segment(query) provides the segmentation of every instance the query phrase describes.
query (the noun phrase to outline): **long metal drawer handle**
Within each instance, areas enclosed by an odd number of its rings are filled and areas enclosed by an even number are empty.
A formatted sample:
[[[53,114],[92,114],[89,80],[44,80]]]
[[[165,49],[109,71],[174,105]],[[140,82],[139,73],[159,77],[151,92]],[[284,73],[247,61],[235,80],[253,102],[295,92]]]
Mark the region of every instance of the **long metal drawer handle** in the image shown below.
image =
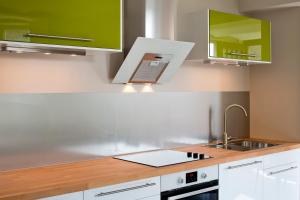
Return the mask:
[[[255,165],[263,162],[261,161],[254,161],[254,162],[243,164],[234,166],[230,166],[226,168],[228,169],[234,169],[248,166]]]
[[[299,168],[296,166],[295,166],[285,169],[273,172],[270,172],[269,175],[273,175],[281,173],[292,170]]]
[[[23,35],[25,36],[23,37],[34,37],[43,38],[58,39],[72,40],[79,41],[83,41],[90,42],[94,41],[93,39],[85,38],[70,37],[62,36],[48,35],[40,34],[28,33]]]
[[[232,52],[227,54],[231,55],[244,56],[252,57],[256,57],[256,54],[245,54]]]
[[[192,196],[205,193],[216,190],[220,189],[219,188],[219,186],[214,186],[212,187],[203,189],[195,191],[189,192],[190,193],[185,193],[180,195],[169,197],[168,200],[176,200],[181,199]]]
[[[156,183],[146,183],[146,184],[138,186],[128,188],[116,190],[113,191],[100,193],[95,195],[95,197],[101,197],[110,195],[114,194],[119,193],[130,191],[144,188],[149,187],[156,185]]]

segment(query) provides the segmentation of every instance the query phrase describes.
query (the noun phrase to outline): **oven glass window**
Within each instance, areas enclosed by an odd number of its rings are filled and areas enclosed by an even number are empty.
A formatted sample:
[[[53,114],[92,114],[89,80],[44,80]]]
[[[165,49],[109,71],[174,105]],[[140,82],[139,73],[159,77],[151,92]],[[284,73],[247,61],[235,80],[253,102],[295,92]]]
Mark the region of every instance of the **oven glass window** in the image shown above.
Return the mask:
[[[218,180],[212,180],[214,181],[193,185],[181,188],[171,190],[162,192],[161,195],[161,200],[218,200]]]

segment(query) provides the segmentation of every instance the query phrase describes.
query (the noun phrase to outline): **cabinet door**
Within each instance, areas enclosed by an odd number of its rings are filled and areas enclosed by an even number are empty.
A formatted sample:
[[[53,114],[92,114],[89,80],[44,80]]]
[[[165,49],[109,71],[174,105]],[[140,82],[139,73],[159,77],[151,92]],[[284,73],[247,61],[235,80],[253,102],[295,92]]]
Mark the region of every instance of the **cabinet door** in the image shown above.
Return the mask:
[[[296,163],[290,163],[292,164],[283,165],[266,170],[265,169],[264,175],[265,173],[264,180],[264,200],[299,200],[299,173],[298,164]]]
[[[261,158],[256,158],[252,159],[248,159],[219,165],[219,183],[220,187],[219,192],[219,196],[220,200],[261,200],[263,195],[262,191],[263,185],[263,164]]]
[[[83,192],[77,192],[73,193],[67,194],[56,196],[51,197],[40,199],[41,200],[83,200]]]
[[[46,0],[42,1],[30,0],[12,0],[8,1],[2,1],[0,5],[0,40],[9,41],[34,43],[54,45],[73,46],[98,48],[115,49],[121,49],[121,11],[122,7],[121,0],[91,0],[87,1],[75,0]]]
[[[209,12],[209,57],[214,58],[221,58],[242,60],[249,61],[258,61],[271,62],[271,25],[269,21],[261,20],[238,15],[225,13],[211,10]]]

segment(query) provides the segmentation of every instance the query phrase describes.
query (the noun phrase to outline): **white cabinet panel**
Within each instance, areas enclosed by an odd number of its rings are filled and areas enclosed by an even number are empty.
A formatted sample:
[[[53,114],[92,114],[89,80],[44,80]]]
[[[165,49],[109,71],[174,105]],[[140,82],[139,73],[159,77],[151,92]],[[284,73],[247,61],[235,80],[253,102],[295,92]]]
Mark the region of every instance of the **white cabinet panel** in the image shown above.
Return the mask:
[[[227,163],[219,165],[219,183],[220,187],[219,192],[219,200],[261,200],[263,197],[263,161],[261,157],[249,159]]]
[[[264,175],[264,200],[299,200],[299,174],[298,163],[296,162],[297,163],[292,163],[285,165],[283,165],[265,170]]]
[[[141,199],[139,200],[160,200],[160,195],[156,195],[156,196],[149,197]]]
[[[76,193],[72,193],[56,196],[51,197],[40,199],[41,200],[83,200],[83,192],[74,192]]]
[[[295,149],[297,150],[292,150],[278,153],[270,154],[264,157],[264,169],[269,169],[267,168],[275,167],[281,165],[283,165],[294,162],[298,162],[298,160],[300,153],[299,149]]]
[[[146,179],[119,184],[111,186],[84,191],[84,200],[133,200],[142,199],[147,197],[151,197],[156,195],[160,195],[160,177],[156,177],[152,178]]]

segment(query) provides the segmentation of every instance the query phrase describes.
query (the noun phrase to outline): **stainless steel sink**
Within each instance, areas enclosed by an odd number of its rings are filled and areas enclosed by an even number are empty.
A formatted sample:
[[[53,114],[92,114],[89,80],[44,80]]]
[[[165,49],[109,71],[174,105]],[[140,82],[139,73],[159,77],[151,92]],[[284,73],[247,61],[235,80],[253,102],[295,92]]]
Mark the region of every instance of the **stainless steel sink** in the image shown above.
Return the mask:
[[[279,144],[268,143],[259,141],[241,140],[238,140],[230,142],[229,141],[228,145],[219,144],[209,145],[207,146],[214,148],[219,148],[231,150],[242,151],[246,151],[260,149],[271,147],[279,145]]]

